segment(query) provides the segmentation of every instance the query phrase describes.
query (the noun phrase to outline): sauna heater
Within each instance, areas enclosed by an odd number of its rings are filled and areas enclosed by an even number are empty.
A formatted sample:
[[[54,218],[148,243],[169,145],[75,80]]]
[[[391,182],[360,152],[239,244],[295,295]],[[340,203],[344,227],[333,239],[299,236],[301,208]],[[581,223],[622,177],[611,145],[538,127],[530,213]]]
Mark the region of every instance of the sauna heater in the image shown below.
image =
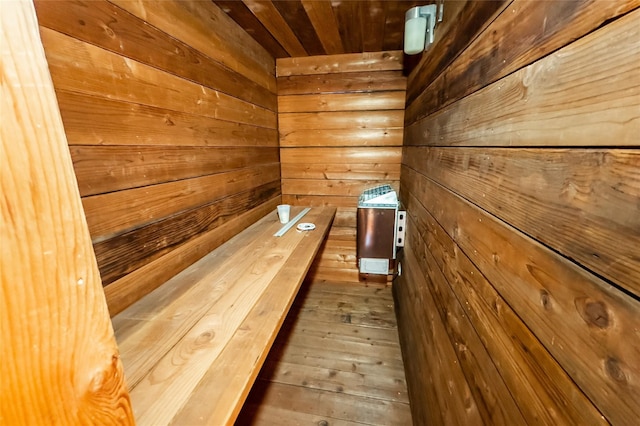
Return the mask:
[[[396,257],[399,248],[404,246],[404,240],[406,224],[406,212],[399,209],[399,203],[396,191],[389,185],[383,185],[363,191],[359,198],[357,213],[357,260],[360,274],[394,275],[398,268]]]

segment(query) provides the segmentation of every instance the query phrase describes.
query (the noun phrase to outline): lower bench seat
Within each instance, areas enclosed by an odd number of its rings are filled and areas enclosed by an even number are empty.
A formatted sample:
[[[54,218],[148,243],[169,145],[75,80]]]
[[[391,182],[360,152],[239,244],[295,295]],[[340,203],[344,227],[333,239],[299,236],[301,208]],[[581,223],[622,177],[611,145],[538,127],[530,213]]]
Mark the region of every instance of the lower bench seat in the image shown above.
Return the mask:
[[[137,423],[143,425],[177,424],[182,425],[211,424],[215,425],[230,424],[235,420],[309,268],[333,221],[336,208],[318,207],[310,210],[300,221],[315,223],[316,230],[300,232],[294,226],[281,237],[273,236],[281,228],[275,210],[113,318],[113,323]],[[292,207],[291,218],[303,210],[299,207]]]

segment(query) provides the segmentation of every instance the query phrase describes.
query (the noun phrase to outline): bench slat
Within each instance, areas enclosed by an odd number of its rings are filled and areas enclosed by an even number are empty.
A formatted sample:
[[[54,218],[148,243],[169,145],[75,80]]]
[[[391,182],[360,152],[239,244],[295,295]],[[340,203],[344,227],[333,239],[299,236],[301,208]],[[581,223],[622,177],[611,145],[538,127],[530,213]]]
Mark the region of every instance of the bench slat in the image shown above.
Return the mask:
[[[220,419],[232,420],[236,418],[289,310],[311,264],[320,247],[316,238],[304,238],[275,277],[242,324],[217,361],[207,372],[191,396],[190,401],[176,417],[174,424],[220,424]],[[335,208],[323,210],[312,222],[328,229],[335,213]],[[226,388],[220,384],[220,376],[225,378]],[[239,389],[230,393],[229,389]]]
[[[332,222],[335,208],[313,208],[304,219],[316,224],[316,230],[304,233],[291,229],[281,238],[272,236],[281,226],[274,211],[250,227],[113,319],[138,424],[203,424],[207,423],[220,424],[233,422],[255,378],[291,304]],[[296,214],[302,208],[293,208],[292,214]]]

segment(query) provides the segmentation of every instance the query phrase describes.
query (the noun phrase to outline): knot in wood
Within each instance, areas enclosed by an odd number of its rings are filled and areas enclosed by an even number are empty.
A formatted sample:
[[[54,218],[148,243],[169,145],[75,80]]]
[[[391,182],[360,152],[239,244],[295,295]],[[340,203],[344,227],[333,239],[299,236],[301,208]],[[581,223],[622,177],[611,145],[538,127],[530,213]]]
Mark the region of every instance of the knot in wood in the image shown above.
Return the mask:
[[[196,339],[195,344],[198,346],[206,344],[210,342],[214,339],[216,333],[212,330],[208,330],[200,334]]]
[[[546,310],[550,310],[552,306],[551,305],[551,299],[550,295],[547,290],[543,289],[540,292],[540,297],[541,303],[544,309]]]
[[[575,304],[577,311],[589,327],[593,327],[603,329],[609,328],[611,324],[611,320],[605,303],[601,301],[594,301],[585,297],[576,299]]]
[[[621,364],[617,359],[612,357],[608,357],[605,362],[605,369],[607,373],[611,378],[617,382],[623,383],[627,383],[628,379],[623,368]]]

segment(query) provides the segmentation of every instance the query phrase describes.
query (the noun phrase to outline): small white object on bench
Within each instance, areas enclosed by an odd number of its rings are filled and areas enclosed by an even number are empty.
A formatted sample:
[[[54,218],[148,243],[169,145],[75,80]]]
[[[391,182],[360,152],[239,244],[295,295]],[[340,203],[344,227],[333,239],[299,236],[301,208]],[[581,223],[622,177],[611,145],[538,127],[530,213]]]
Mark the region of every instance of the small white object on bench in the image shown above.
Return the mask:
[[[138,425],[189,424],[232,424],[238,414],[308,270],[331,225],[336,208],[318,207],[310,210],[306,216],[317,226],[314,232],[289,232],[280,237],[273,236],[280,225],[275,210],[113,318],[113,322]],[[302,210],[292,206],[292,213]]]

